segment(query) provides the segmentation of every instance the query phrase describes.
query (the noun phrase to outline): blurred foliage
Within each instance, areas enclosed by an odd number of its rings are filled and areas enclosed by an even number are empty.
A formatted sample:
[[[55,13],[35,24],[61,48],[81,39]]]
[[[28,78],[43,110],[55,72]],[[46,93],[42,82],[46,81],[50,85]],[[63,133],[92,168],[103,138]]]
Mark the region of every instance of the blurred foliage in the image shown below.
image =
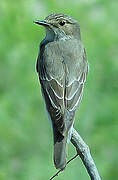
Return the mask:
[[[0,180],[36,180],[47,179],[56,172],[53,163],[52,157],[53,141],[52,132],[45,112],[44,103],[42,98],[38,79],[35,68],[36,60],[40,41],[44,38],[45,33],[44,29],[32,23],[34,19],[42,19],[49,14],[53,12],[60,12],[68,14],[79,20],[81,27],[82,38],[87,51],[90,69],[86,85],[84,91],[84,96],[79,110],[76,115],[75,127],[80,133],[90,147],[91,151],[103,180],[111,180],[118,179],[118,93],[118,9],[118,1],[98,0],[63,0],[58,1],[54,0],[21,0],[17,1],[5,0],[1,0],[0,5]],[[81,179],[88,180],[89,177],[80,159],[77,159],[67,166],[67,169],[55,179],[63,180],[61,179]],[[74,155],[75,151],[71,143],[69,146],[69,158]]]

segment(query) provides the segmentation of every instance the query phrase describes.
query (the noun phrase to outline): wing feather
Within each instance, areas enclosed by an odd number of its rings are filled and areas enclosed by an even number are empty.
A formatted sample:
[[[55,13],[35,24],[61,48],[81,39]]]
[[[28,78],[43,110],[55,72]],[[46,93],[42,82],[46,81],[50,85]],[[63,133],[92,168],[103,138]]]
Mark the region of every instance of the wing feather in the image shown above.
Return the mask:
[[[85,50],[83,52],[83,48],[80,52],[80,55],[78,55],[78,58],[81,58],[72,61],[71,56],[67,56],[68,60],[64,65],[63,60],[63,59],[61,54],[58,54],[58,48],[57,50],[54,50],[53,47],[48,48],[47,52],[46,52],[45,48],[41,46],[40,53],[42,53],[38,56],[37,65],[36,67],[38,72],[40,81],[42,88],[42,92],[44,96],[48,112],[49,113],[54,126],[56,126],[59,131],[63,134],[65,126],[71,127],[70,126],[72,125],[75,112],[76,109],[82,97],[84,84],[86,80],[87,70],[88,66],[87,65],[87,61],[86,57]],[[51,59],[53,54],[54,56],[53,57],[57,57],[57,60]],[[76,63],[73,65],[73,61]],[[77,50],[77,55],[78,53],[78,48]],[[75,66],[76,68],[74,72],[74,70]],[[59,55],[55,55],[54,54],[54,53]],[[67,121],[69,122],[71,123],[67,123]],[[56,64],[53,63],[56,62]],[[74,55],[73,58],[75,57]],[[45,49],[45,53],[44,52]]]
[[[76,109],[82,97],[83,92],[84,84],[86,80],[86,75],[85,73],[81,73],[80,77],[78,79],[80,80],[76,80],[72,82],[74,83],[70,83],[70,85],[66,87],[66,97],[65,95],[66,106],[69,111],[72,111]]]

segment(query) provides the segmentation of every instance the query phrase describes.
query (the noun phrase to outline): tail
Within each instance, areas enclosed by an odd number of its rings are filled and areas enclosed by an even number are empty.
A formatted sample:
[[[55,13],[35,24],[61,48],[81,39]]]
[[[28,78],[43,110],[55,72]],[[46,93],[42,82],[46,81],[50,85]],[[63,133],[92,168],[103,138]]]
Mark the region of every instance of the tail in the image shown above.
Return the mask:
[[[59,131],[55,131],[54,134],[54,162],[56,169],[59,169],[64,170],[66,166],[67,152],[67,137],[64,137]]]

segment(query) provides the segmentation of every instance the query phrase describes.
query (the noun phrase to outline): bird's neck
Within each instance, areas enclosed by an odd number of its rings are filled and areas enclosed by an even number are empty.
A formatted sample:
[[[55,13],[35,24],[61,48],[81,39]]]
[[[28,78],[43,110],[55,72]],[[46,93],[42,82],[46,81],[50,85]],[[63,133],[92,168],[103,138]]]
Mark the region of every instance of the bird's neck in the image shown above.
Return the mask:
[[[49,28],[46,28],[46,35],[45,40],[50,42],[53,41],[54,41],[55,37],[55,33]]]
[[[73,38],[71,36],[67,35],[63,32],[60,31],[59,33],[59,31],[55,29],[53,32],[52,29],[46,28],[46,34],[45,41],[51,42],[54,41],[61,40],[65,40],[63,41]]]

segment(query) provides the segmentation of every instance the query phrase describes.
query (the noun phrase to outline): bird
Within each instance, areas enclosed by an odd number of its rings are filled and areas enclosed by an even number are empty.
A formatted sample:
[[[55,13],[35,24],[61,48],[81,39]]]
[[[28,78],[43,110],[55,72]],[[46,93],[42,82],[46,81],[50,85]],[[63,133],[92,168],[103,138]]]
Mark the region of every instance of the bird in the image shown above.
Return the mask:
[[[39,52],[36,64],[36,68],[41,86],[41,89],[49,119],[51,120],[53,132],[54,146],[54,164],[56,169],[63,170],[66,168],[67,160],[67,145],[70,141],[72,134],[76,110],[78,109],[80,102],[82,98],[84,85],[86,81],[86,77],[88,73],[88,62],[85,49],[83,44],[81,40],[80,27],[79,22],[71,16],[61,13],[53,13],[49,15],[43,20],[37,20],[33,22],[44,27],[46,31],[46,35],[44,39],[40,42]]]

